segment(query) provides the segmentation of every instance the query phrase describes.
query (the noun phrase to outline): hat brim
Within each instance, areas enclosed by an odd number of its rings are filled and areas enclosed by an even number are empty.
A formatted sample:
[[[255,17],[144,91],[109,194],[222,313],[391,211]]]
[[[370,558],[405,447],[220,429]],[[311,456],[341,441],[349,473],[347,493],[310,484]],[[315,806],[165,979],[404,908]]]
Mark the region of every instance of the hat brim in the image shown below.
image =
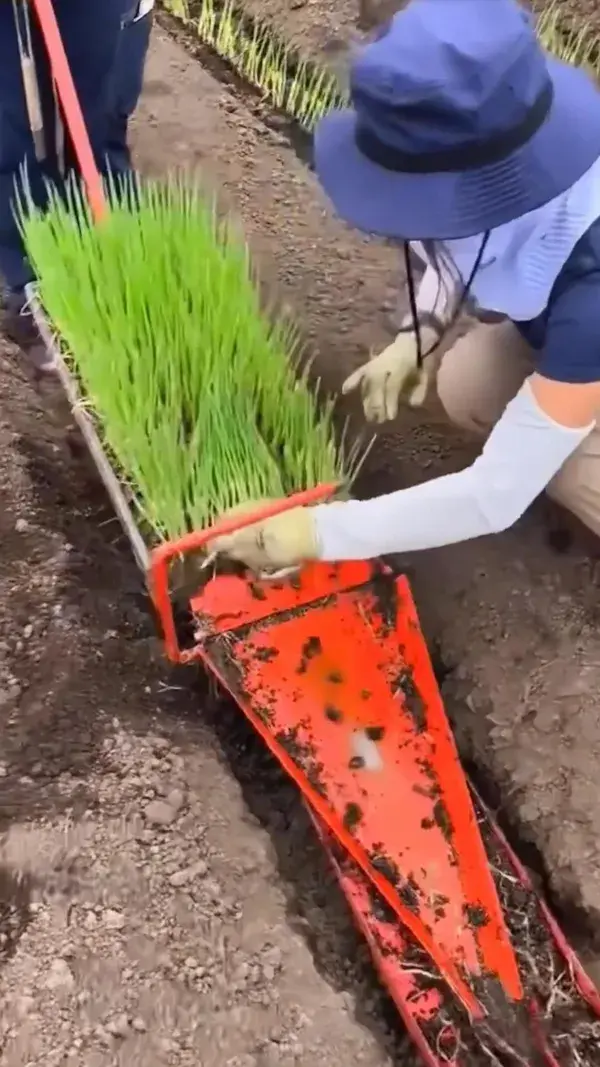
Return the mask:
[[[355,140],[356,116],[352,109],[333,112],[322,119],[315,132],[314,145],[315,168],[322,186],[340,216],[353,227],[372,234],[406,240],[450,240],[470,237],[505,224],[546,204],[575,184],[600,156],[600,93],[584,71],[550,58],[547,65],[554,85],[554,98],[550,116],[530,141],[506,160],[480,169],[460,173],[410,174],[389,171],[367,159],[357,148]]]

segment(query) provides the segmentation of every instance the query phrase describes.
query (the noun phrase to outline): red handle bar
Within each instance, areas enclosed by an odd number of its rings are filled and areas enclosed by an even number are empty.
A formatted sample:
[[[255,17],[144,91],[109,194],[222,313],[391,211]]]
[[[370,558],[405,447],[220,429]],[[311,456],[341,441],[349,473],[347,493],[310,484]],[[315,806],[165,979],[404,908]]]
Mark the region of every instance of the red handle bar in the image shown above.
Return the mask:
[[[162,627],[167,655],[173,663],[184,663],[195,657],[194,650],[185,651],[180,648],[177,636],[172,603],[169,592],[169,564],[174,558],[203,548],[210,541],[297,507],[312,505],[333,495],[339,487],[336,483],[322,485],[294,494],[286,499],[274,501],[251,513],[222,520],[205,529],[189,533],[174,541],[163,543],[152,551],[149,572],[151,596]]]

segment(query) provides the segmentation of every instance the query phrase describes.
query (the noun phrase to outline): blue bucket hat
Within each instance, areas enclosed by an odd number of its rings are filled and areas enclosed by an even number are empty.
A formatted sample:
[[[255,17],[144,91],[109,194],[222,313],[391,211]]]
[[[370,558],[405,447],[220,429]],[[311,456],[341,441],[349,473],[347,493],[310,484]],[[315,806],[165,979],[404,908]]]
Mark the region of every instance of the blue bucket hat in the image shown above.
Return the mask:
[[[571,187],[600,156],[600,94],[591,79],[582,71],[549,57],[538,43],[533,20],[515,0],[414,0],[390,22],[387,32],[361,50],[353,62],[350,79],[351,108],[330,113],[317,125],[314,146],[316,173],[339,215],[361,231],[406,240],[451,240],[473,236],[505,224],[540,207]]]

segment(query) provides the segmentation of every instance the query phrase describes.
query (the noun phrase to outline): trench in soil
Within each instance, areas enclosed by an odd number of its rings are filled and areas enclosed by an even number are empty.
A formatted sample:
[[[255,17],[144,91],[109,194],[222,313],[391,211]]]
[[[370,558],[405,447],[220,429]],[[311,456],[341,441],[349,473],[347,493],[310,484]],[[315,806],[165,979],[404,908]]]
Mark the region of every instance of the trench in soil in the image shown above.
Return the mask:
[[[185,24],[162,7],[158,13],[159,22],[169,33],[178,42],[219,82],[229,88],[262,123],[284,140],[302,163],[313,169],[311,132],[302,126],[285,112],[272,106],[258,86],[254,86],[244,79],[231,61],[217,52],[202,40],[190,25]],[[288,54],[289,60],[287,68],[290,79],[304,63],[297,52],[291,48]],[[251,36],[257,20],[234,9],[243,29]],[[307,68],[309,72],[319,70],[312,62]],[[192,14],[199,5],[191,4]],[[215,10],[222,10],[224,5],[218,5]]]
[[[340,981],[338,957],[324,953],[320,932],[311,930],[311,909],[316,905],[329,913],[336,924],[347,908],[297,790],[262,743],[238,707],[199,666],[173,669],[169,684],[196,692],[203,720],[211,725],[229,769],[241,786],[248,809],[268,832],[277,852],[279,871],[287,888],[289,924],[303,935],[324,978],[339,988],[352,988],[353,982]],[[552,1018],[558,1028],[558,1037],[551,1045],[556,1054],[578,1052],[572,1063],[593,1063],[591,1056],[600,1038],[600,1023],[595,1024],[574,991],[572,982],[561,963],[561,957],[548,941],[547,933],[534,901],[518,887],[505,854],[495,838],[486,815],[475,797],[476,813],[520,963],[523,980],[529,993],[540,996],[542,1004],[553,1003]],[[369,988],[370,1006],[363,1018],[361,1011],[361,1000],[357,998],[357,1018],[373,1029],[373,1006],[393,1040],[396,1058],[406,1067],[421,1062],[403,1030],[394,1006],[381,986],[358,935],[352,930],[347,933],[349,955],[359,960],[360,986]],[[467,1064],[477,1067],[488,1062],[453,1001],[425,1031],[434,1048],[448,1022],[457,1029]],[[181,606],[178,612],[178,629],[182,646],[190,647],[193,628],[192,619]],[[413,945],[409,963],[431,973],[432,965],[417,943]],[[301,854],[297,844],[289,848],[288,833],[293,828],[296,843],[300,829],[304,845]],[[124,536],[119,541],[123,557],[132,566]],[[396,922],[385,913],[385,904],[379,903],[378,917]],[[314,890],[315,879],[322,887],[322,896],[315,901]],[[85,448],[83,442],[71,442],[79,456]],[[432,976],[433,986],[445,987],[442,977]],[[148,617],[153,617],[152,604],[145,602]],[[98,488],[104,495],[104,486],[98,481]],[[512,1067],[512,1059],[507,1059],[505,1067]],[[492,797],[488,782],[487,799]]]

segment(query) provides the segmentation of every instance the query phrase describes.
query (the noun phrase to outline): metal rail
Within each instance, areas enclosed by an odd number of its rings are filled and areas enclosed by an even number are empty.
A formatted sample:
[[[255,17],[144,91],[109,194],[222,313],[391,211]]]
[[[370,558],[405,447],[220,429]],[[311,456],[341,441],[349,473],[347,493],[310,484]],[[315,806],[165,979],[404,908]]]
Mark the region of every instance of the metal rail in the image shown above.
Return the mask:
[[[86,410],[83,399],[75,378],[66,363],[60,345],[54,336],[39,298],[36,285],[32,283],[26,289],[28,303],[41,336],[56,363],[57,374],[77,425],[81,432],[97,470],[129,542],[137,564],[144,573],[149,572],[150,552],[140,532],[122,487],[117,479],[92,419]]]

